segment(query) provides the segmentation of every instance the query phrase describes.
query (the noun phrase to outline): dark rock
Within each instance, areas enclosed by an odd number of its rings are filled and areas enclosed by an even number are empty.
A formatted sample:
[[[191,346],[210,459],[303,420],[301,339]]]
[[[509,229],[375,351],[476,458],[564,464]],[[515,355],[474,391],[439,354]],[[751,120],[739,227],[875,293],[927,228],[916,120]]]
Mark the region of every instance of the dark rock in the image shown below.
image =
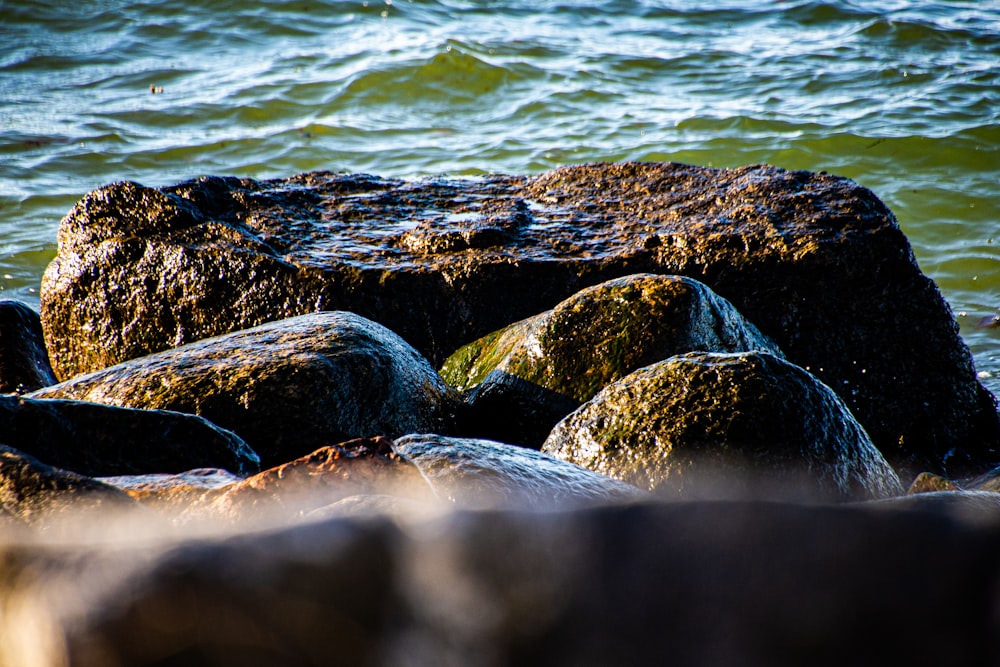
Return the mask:
[[[36,392],[33,396],[77,399],[130,407],[166,409],[199,415],[242,436],[260,455],[264,467],[278,465],[327,445],[357,437],[396,436],[411,432],[446,432],[451,429],[460,400],[424,358],[391,331],[355,314],[343,312],[319,312],[261,325],[255,328],[205,340],[119,364]]]
[[[684,277],[640,274],[611,280],[578,292],[549,311],[521,321],[462,347],[445,362],[440,373],[452,386],[468,392],[470,430],[473,435],[539,448],[553,426],[581,403],[593,397],[601,388],[644,366],[689,351],[730,352],[761,350],[783,357],[779,349],[724,300],[699,281]]]
[[[679,667],[712,665],[769,666],[991,665],[996,659],[1000,573],[1000,527],[995,520],[969,521],[946,510],[924,511],[872,506],[808,507],[771,503],[651,503],[563,512],[459,512],[431,521],[401,523],[375,518],[318,521],[238,535],[214,535],[139,545],[1,543],[0,553],[5,642],[0,643],[0,662],[39,667],[117,665],[317,665],[574,666],[670,664]]]
[[[681,165],[624,163],[561,168],[532,178],[437,179],[410,183],[368,176],[316,173],[269,181],[207,178],[157,190],[122,182],[89,193],[64,219],[59,230],[59,253],[42,280],[42,320],[55,373],[62,379],[173,346],[302,313],[338,309],[354,311],[396,331],[436,365],[463,344],[546,309],[588,285],[639,272],[685,275],[702,281],[729,301],[777,343],[791,361],[811,371],[843,398],[890,461],[909,470],[958,475],[976,473],[999,459],[1000,427],[994,397],[980,384],[951,312],[934,283],[920,272],[909,244],[891,212],[871,192],[842,177],[757,166],[728,170]]]
[[[183,471],[200,467],[221,467],[241,475],[259,471],[259,456],[239,437],[197,416],[162,410],[137,410],[72,400],[38,399],[0,395],[0,440],[49,464],[94,477]]]
[[[529,449],[480,439],[450,438],[428,434],[406,436],[395,441],[392,450],[413,462],[431,485],[438,497],[462,508],[478,509],[500,507],[544,508],[549,509],[614,502],[633,501],[647,496],[638,489],[581,467]]]
[[[0,393],[25,393],[57,382],[49,362],[44,340],[40,317],[37,313],[24,303],[12,300],[0,300]]]
[[[127,495],[115,488],[88,477],[42,463],[33,457],[8,446],[0,445],[0,507],[5,512],[30,525],[44,526],[61,519],[76,519],[89,514],[96,514],[114,509],[126,509],[135,504]]]
[[[896,475],[838,396],[806,371],[767,353],[756,352],[727,354],[688,353],[648,366],[607,387],[553,428],[541,451],[666,496],[697,497],[765,497],[846,500],[899,494],[903,490]]]

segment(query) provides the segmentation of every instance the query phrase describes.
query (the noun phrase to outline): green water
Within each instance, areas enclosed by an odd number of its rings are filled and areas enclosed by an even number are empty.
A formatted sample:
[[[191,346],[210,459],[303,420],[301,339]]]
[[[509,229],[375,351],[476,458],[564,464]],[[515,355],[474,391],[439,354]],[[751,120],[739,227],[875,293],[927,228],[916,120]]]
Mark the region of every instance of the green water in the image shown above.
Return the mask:
[[[539,172],[559,165],[600,160],[669,160],[724,167],[763,162],[845,175],[874,190],[896,213],[924,271],[936,280],[954,309],[986,385],[1000,390],[1000,329],[990,326],[1000,304],[1000,2],[839,1],[621,2],[466,2],[458,1],[193,3],[182,8],[159,0],[74,3],[0,0],[0,240],[0,297],[23,299],[37,308],[40,276],[55,252],[57,222],[84,193],[108,182],[129,179],[156,187],[209,173],[274,178],[314,169],[361,171],[387,176]]]

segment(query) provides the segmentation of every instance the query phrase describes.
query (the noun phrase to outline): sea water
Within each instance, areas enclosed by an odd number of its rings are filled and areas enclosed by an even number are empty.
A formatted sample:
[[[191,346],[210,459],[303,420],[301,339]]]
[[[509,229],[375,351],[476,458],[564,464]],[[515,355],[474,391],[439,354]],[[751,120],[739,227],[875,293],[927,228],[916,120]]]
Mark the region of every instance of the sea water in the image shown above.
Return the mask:
[[[269,178],[322,168],[409,178],[440,174],[535,173],[562,165],[594,161],[663,160],[726,167],[760,163],[840,174],[870,188],[894,210],[923,270],[937,282],[955,312],[985,385],[1000,390],[1000,3],[994,1],[850,0],[724,0],[692,1],[595,0],[474,2],[463,0],[245,0],[177,3],[160,0],[0,0],[0,297],[22,299],[37,308],[40,276],[55,253],[58,221],[84,193],[124,178],[157,187],[208,174]]]

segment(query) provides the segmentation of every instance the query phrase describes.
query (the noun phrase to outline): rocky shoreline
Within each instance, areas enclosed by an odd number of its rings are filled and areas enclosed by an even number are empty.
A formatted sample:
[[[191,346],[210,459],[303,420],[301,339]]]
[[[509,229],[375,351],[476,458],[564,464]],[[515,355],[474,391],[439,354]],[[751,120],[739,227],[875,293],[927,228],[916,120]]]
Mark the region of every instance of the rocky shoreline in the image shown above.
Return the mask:
[[[722,568],[735,563],[719,549],[754,547],[753,562],[776,554],[758,537],[691,525],[694,514],[724,524],[740,514],[752,530],[792,530],[811,546],[789,571],[810,585],[843,547],[848,569],[890,547],[902,554],[923,540],[955,539],[956,548],[982,547],[978,554],[927,553],[911,562],[920,574],[975,562],[979,585],[999,582],[998,549],[1000,426],[995,399],[980,383],[948,305],[919,267],[892,213],[870,191],[835,176],[757,166],[726,170],[671,163],[567,166],[535,177],[438,178],[407,182],[364,175],[319,172],[271,181],[210,177],[159,189],[117,182],[85,196],[59,225],[59,253],[43,277],[40,314],[16,302],[0,302],[0,505],[8,586],[68,633],[57,643],[80,664],[149,664],[152,654],[123,637],[170,634],[161,655],[211,665],[234,640],[221,631],[185,654],[176,615],[193,609],[162,597],[177,583],[213,600],[246,594],[259,606],[278,589],[201,589],[228,558],[240,572],[239,549],[276,550],[258,566],[276,577],[313,547],[331,555],[315,574],[330,587],[314,620],[327,619],[345,586],[340,566],[358,569],[370,550],[399,581],[375,583],[377,570],[360,577],[349,601],[352,653],[308,659],[284,620],[255,615],[252,623],[284,628],[251,662],[313,664],[429,664],[434,654],[456,664],[488,664],[477,651],[492,646],[518,663],[605,664],[630,634],[619,627],[585,659],[562,636],[597,623],[603,605],[622,614],[679,613],[651,600],[628,606],[610,589],[582,602],[579,613],[553,607],[523,629],[502,623],[445,646],[440,632],[463,634],[458,618],[447,620],[404,591],[430,595],[423,551],[427,522],[443,522],[444,540],[475,561],[474,588],[499,575],[548,582],[525,600],[545,600],[545,586],[571,598],[580,578],[601,577],[609,563],[583,555],[564,575],[533,561],[548,549],[621,548],[626,563],[677,559],[666,534],[686,534]],[[106,589],[81,609],[58,602],[44,571],[67,574],[72,552],[45,547],[46,535],[80,535],[80,527],[118,515],[151,528],[156,544],[184,544],[197,525],[224,527],[211,556],[195,553],[176,582],[161,556],[124,555],[131,547],[82,557],[84,571],[103,572],[121,557],[149,586],[109,612]],[[800,636],[803,651],[826,647],[844,620],[848,591],[901,617],[905,596],[886,604],[869,600],[864,577],[830,599],[829,625]],[[937,620],[933,632],[966,637],[975,656],[997,638],[996,600],[986,596],[968,628]],[[758,665],[777,656],[777,638],[734,641],[718,655],[695,651],[686,664],[738,654]],[[394,596],[402,596],[421,659],[401,660],[406,641],[393,636]],[[144,604],[173,619],[154,632],[136,620]],[[514,572],[478,550],[524,551]],[[818,537],[832,526],[864,537],[847,546]],[[507,592],[497,614],[528,613]],[[767,623],[785,617],[778,598],[765,605]],[[636,543],[645,521],[667,530]],[[443,563],[444,578],[464,576],[461,562]],[[752,602],[729,592],[705,605]],[[553,541],[565,522],[578,546]],[[635,656],[654,656],[651,640],[634,644]],[[473,515],[431,519],[443,507]],[[301,539],[301,552],[275,542]],[[951,595],[931,586],[934,604]],[[0,664],[17,664],[8,645]],[[360,603],[369,592],[378,610]]]

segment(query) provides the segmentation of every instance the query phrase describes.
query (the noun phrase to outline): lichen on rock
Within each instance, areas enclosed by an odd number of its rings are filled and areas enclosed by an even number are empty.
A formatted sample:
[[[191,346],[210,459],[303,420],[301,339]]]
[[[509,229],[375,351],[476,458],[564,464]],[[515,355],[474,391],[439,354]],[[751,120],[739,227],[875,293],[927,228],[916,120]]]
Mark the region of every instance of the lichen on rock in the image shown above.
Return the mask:
[[[544,444],[542,451],[666,496],[683,497],[760,495],[830,500],[877,498],[902,493],[898,477],[838,396],[805,370],[764,352],[730,354],[688,353],[648,366],[607,387],[556,426]]]
[[[473,434],[538,448],[556,422],[607,385],[637,369],[678,354],[694,351],[729,352],[759,350],[783,357],[781,350],[728,302],[697,280],[680,276],[640,274],[614,279],[580,291],[549,310],[461,347],[442,365],[441,375],[459,390],[465,390],[472,410],[468,431]]]

